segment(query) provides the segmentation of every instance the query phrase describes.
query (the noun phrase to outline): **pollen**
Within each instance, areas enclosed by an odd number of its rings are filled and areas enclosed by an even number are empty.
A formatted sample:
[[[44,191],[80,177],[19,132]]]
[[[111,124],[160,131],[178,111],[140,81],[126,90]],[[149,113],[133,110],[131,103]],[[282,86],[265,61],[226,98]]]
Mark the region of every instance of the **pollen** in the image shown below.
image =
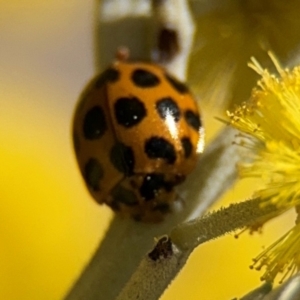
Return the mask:
[[[250,99],[233,110],[227,112],[229,123],[239,131],[239,138],[237,142],[244,150],[238,169],[241,178],[251,177],[260,179],[260,188],[253,193],[253,198],[259,199],[261,207],[271,206],[273,212],[255,221],[246,228],[252,232],[262,227],[269,220],[294,207],[299,214],[300,196],[300,66],[296,67],[291,70],[281,68],[274,56],[270,54],[277,70],[277,75],[272,74],[267,70],[262,68],[253,57],[249,66],[260,75],[261,79],[253,90]],[[300,266],[300,226],[298,220],[296,226],[289,231],[277,241],[266,249],[254,259],[254,263],[251,267],[260,270],[262,266],[266,268],[262,280],[273,281],[278,273],[283,273],[282,281],[297,271]]]
[[[275,205],[280,210],[284,211],[296,205],[300,205],[300,67],[296,67],[291,71],[281,69],[277,64],[278,76],[270,74],[267,70],[263,70],[257,62],[253,59],[250,66],[262,76],[262,79],[258,82],[258,86],[253,91],[249,100],[241,105],[231,112],[227,112],[230,124],[236,128],[241,132],[240,144],[249,151],[246,151],[245,157],[239,165],[239,172],[241,177],[254,177],[262,179],[264,184],[263,188],[254,193],[254,197],[260,198],[262,205]]]
[[[300,224],[298,224],[283,236],[278,240],[263,251],[260,255],[253,259],[253,265],[250,266],[251,269],[261,270],[265,266],[265,271],[261,278],[261,280],[272,282],[279,272],[283,275],[278,283],[281,283],[287,278],[291,276],[296,273],[299,269],[300,265]]]

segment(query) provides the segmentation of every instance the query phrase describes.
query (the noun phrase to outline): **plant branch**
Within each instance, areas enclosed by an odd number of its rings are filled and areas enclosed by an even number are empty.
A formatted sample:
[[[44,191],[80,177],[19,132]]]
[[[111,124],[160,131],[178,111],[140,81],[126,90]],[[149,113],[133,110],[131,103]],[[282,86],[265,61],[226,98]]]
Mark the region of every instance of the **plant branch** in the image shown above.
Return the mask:
[[[230,206],[211,213],[203,217],[183,223],[179,224],[171,231],[170,238],[176,246],[182,249],[192,249],[205,242],[246,226],[252,223],[256,220],[273,212],[275,207],[267,206],[262,209],[259,199],[252,199],[243,202],[231,204]]]
[[[170,73],[175,74],[180,80],[186,80],[186,75],[189,57],[192,49],[195,27],[189,5],[187,0],[152,0],[152,8],[155,26],[154,27],[154,43],[153,60],[159,64],[164,66]]]
[[[235,160],[238,158],[235,147],[231,145],[235,131],[228,127],[222,131],[208,147],[199,162],[194,173],[189,178],[185,184],[180,188],[179,192],[186,200],[186,202],[181,210],[166,217],[165,221],[159,224],[148,224],[138,223],[132,220],[126,219],[122,219],[116,215],[112,221],[104,239],[86,268],[65,299],[70,300],[88,299],[91,300],[102,299],[111,300],[116,298],[128,280],[137,269],[147,252],[153,247],[154,237],[160,236],[170,232],[178,224],[194,217],[196,212],[197,216],[201,216],[207,209],[212,204],[233,184],[236,178]]]
[[[254,220],[266,215],[272,211],[271,207],[261,208],[259,199],[252,199],[247,201],[231,205],[201,218],[177,225],[171,232],[170,237],[164,237],[158,241],[154,249],[150,254],[154,252],[154,255],[145,255],[140,264],[116,300],[132,300],[136,299],[157,300],[183,267],[192,251],[201,244],[212,239],[216,238],[252,223]],[[167,246],[161,247],[162,243]]]

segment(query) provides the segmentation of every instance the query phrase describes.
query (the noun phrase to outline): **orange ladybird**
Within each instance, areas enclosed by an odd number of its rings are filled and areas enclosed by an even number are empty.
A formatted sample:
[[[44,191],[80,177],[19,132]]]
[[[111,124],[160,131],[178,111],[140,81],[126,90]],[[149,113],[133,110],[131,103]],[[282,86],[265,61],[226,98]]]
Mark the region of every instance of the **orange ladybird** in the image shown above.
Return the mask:
[[[186,177],[193,169],[198,159],[198,154],[203,151],[204,139],[204,132],[196,102],[186,86],[169,74],[160,66],[153,64],[141,62],[134,62],[116,61],[100,75],[93,79],[84,91],[75,112],[73,128],[74,145],[77,159],[84,180],[93,198],[99,203],[106,203],[115,211],[138,220],[152,222],[162,220],[164,215],[170,211],[170,206],[176,198],[174,187],[184,181]]]

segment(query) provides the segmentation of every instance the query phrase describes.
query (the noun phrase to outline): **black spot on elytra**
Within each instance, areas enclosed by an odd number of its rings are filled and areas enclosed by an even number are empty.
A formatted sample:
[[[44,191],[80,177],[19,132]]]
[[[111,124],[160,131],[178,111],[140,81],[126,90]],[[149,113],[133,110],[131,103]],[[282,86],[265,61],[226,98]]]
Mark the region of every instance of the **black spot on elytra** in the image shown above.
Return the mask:
[[[100,106],[96,106],[92,108],[86,113],[83,123],[83,129],[84,137],[87,139],[92,140],[101,138],[105,132],[107,128],[107,126],[105,116],[103,110]]]
[[[135,194],[132,190],[122,187],[124,186],[118,185],[117,187],[112,190],[111,194],[113,198],[112,208],[114,206],[119,207],[118,203],[122,203],[128,206],[134,206],[138,204],[138,200]]]
[[[167,116],[172,116],[176,123],[177,121],[178,123],[180,116],[180,110],[176,102],[170,97],[166,97],[161,99],[156,102],[156,108],[158,112],[158,113],[162,119],[166,119]]]
[[[146,109],[144,104],[141,100],[136,97],[129,98],[123,97],[118,99],[117,99],[114,105],[114,111],[117,122],[121,125],[128,128],[134,126],[143,120],[143,119],[146,115]]]
[[[202,126],[201,123],[199,115],[190,110],[187,110],[184,115],[186,120],[189,125],[197,131],[199,131],[200,127]]]
[[[160,82],[160,80],[156,75],[145,69],[137,69],[133,71],[131,78],[134,84],[139,87],[144,88],[148,88],[157,86]]]
[[[95,82],[95,87],[97,88],[101,88],[105,83],[110,82],[115,82],[119,79],[120,75],[119,71],[113,68],[109,68],[99,75]]]
[[[139,191],[142,198],[143,198],[147,201],[154,199],[159,191],[160,190],[164,188],[165,186],[164,176],[162,174],[158,174],[152,173],[153,174],[148,174],[145,176],[142,184]]]
[[[114,167],[119,171],[127,176],[132,175],[134,167],[135,162],[134,155],[132,148],[121,143],[116,143],[112,148],[110,152],[110,160]]]
[[[98,160],[94,158],[90,158],[92,159],[89,159],[84,168],[84,177],[87,184],[93,191],[100,191],[99,182],[103,177],[104,172],[102,167]]]
[[[178,80],[174,77],[169,74],[166,73],[165,76],[166,78],[175,90],[179,92],[181,94],[187,93],[189,91],[187,86],[183,83]]]
[[[153,159],[157,158],[161,158],[166,160],[169,164],[173,164],[174,163],[176,159],[176,155],[174,146],[169,142],[163,138],[161,137],[155,136],[145,141],[145,151],[148,157]]]
[[[190,156],[192,152],[193,147],[191,141],[188,137],[185,137],[181,139],[181,143],[184,150],[184,152],[185,158],[191,157]]]

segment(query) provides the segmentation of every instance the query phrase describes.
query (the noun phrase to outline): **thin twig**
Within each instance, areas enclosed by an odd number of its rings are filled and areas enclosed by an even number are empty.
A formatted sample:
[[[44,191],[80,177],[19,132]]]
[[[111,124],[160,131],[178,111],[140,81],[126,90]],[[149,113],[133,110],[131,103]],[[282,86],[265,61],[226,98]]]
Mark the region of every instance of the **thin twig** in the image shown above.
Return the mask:
[[[234,161],[238,156],[235,149],[231,144],[233,137],[235,131],[229,128],[225,128],[208,147],[205,153],[199,162],[196,169],[187,182],[181,189],[181,194],[185,196],[186,202],[184,207],[181,211],[168,216],[165,221],[159,224],[144,224],[129,220],[121,219],[116,215],[112,221],[104,239],[90,262],[66,298],[66,300],[73,300],[86,299],[93,300],[100,299],[111,300],[115,298],[139,265],[144,256],[153,247],[154,237],[160,236],[170,232],[178,224],[190,218],[197,212],[200,217],[214,201],[234,183],[236,177],[236,173]]]
[[[204,217],[181,224],[175,227],[172,231],[169,238],[171,245],[167,248],[173,251],[164,251],[160,245],[162,240],[159,240],[156,246],[158,254],[153,257],[149,257],[149,255],[145,255],[140,264],[116,300],[132,300],[136,299],[151,300],[157,300],[183,267],[194,248],[205,242],[246,226],[255,220],[271,212],[273,208],[267,207],[262,209],[258,199],[253,199],[240,203],[231,205],[227,208],[221,209]]]
[[[177,77],[182,80],[186,80],[186,75],[189,57],[192,49],[195,27],[189,5],[187,0],[152,0],[152,6],[154,19],[156,23],[154,33],[154,49],[153,53],[154,55],[153,60],[162,65],[171,73],[176,74]]]
[[[268,206],[264,208],[261,207],[259,199],[252,199],[244,202],[232,204],[227,208],[223,208],[204,217],[193,220],[177,225],[172,231],[170,235],[171,240],[181,249],[193,249],[202,243],[221,236],[225,234],[244,227],[256,220],[274,211],[274,207]]]

